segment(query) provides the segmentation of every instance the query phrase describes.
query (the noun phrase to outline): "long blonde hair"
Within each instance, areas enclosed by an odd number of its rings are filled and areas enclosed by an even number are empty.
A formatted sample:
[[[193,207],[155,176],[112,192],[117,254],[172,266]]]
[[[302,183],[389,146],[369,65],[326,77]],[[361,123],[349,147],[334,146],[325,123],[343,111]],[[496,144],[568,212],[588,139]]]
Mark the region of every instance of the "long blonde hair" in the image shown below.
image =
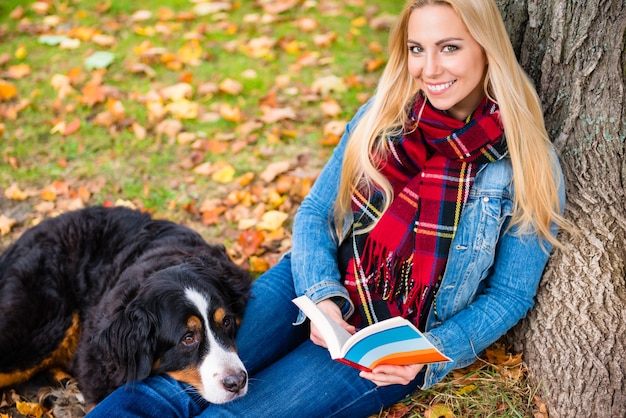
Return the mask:
[[[339,192],[335,205],[334,219],[338,236],[343,239],[344,222],[352,212],[351,199],[354,188],[370,187],[374,184],[383,191],[384,203],[383,211],[387,209],[393,197],[393,192],[388,181],[378,170],[373,161],[377,161],[388,152],[382,138],[401,133],[406,121],[407,110],[418,91],[417,85],[408,72],[407,26],[411,13],[416,9],[428,4],[442,4],[451,6],[462,20],[471,35],[484,50],[488,63],[484,86],[485,94],[498,103],[513,170],[513,181],[515,189],[512,225],[518,226],[521,231],[533,231],[553,245],[561,246],[550,231],[551,223],[569,229],[569,224],[562,216],[558,193],[560,179],[555,168],[558,163],[550,149],[550,142],[545,126],[540,101],[532,81],[519,65],[497,6],[493,0],[413,0],[406,3],[389,37],[389,60],[381,77],[376,92],[368,109],[353,130],[345,153]]]

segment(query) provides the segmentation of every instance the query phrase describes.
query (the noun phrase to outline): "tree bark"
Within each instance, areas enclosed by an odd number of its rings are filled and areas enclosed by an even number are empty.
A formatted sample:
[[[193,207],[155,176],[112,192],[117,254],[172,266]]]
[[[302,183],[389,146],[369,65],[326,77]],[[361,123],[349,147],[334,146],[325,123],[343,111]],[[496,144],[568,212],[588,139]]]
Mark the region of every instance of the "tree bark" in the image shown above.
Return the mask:
[[[626,417],[626,111],[624,86],[626,71],[626,4],[624,0],[552,1],[531,0],[526,2],[499,1],[523,66],[536,83],[542,102],[548,130],[559,153],[565,176],[567,195],[566,216],[580,229],[580,235],[561,234],[560,238],[567,248],[553,253],[541,283],[535,308],[508,336],[515,350],[522,351],[532,379],[541,384],[540,394],[548,405],[550,417]],[[520,3],[524,4],[526,12],[520,11]]]

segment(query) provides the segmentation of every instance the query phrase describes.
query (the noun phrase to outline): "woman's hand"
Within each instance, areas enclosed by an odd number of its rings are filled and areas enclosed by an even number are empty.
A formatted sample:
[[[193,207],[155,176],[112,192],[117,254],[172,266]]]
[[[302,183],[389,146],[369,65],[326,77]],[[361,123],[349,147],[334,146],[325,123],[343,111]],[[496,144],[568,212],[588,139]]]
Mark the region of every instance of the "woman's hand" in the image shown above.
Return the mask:
[[[422,364],[417,364],[413,365],[402,366],[394,365],[380,365],[376,367],[370,372],[361,372],[360,376],[371,381],[379,386],[384,386],[396,384],[406,385],[413,381],[424,365]]]
[[[354,334],[356,331],[355,327],[344,321],[339,306],[330,299],[327,299],[317,303],[318,308],[328,315],[332,319],[338,324],[348,331],[350,334]],[[311,322],[311,328],[310,337],[311,341],[317,345],[328,348],[324,339],[315,326]]]

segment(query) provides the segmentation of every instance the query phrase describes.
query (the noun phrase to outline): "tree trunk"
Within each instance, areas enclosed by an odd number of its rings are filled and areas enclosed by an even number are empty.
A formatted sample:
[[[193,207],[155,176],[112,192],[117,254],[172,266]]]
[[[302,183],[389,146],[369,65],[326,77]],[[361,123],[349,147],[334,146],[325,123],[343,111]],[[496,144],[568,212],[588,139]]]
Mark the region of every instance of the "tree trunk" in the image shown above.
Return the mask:
[[[546,269],[533,312],[508,335],[515,349],[523,352],[532,379],[541,384],[541,396],[548,405],[550,417],[626,417],[626,111],[624,85],[626,74],[626,4],[624,0],[552,1],[527,1],[499,1],[522,65],[535,81],[543,104],[548,130],[559,152],[566,180],[567,198],[566,216],[580,229],[580,235],[561,234],[561,240],[568,249],[555,251]]]

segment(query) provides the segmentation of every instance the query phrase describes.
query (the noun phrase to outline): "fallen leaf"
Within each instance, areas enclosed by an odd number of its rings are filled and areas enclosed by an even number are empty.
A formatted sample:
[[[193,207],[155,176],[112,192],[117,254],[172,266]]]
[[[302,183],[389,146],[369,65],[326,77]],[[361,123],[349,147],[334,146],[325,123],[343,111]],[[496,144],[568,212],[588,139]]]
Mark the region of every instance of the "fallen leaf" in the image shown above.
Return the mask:
[[[450,408],[445,405],[441,404],[436,404],[424,412],[424,418],[455,418],[454,412]]]
[[[343,79],[334,75],[327,75],[329,76],[322,77],[315,80],[312,86],[313,91],[317,92],[323,96],[328,96],[331,92],[342,93],[347,91],[347,87]]]
[[[264,123],[269,124],[274,123],[281,120],[288,119],[296,119],[296,114],[292,107],[280,108],[271,108],[263,105],[262,110],[263,114],[259,119]]]
[[[243,85],[239,82],[230,78],[226,78],[218,85],[218,89],[223,92],[232,95],[239,95],[243,89]]]
[[[249,260],[250,270],[253,272],[258,273],[262,273],[266,271],[270,268],[270,265],[266,258],[262,258],[264,257],[251,256]]]
[[[264,11],[270,15],[275,14],[279,14],[288,11],[294,7],[298,4],[300,0],[274,0],[272,1],[267,1],[262,4]]]
[[[260,222],[256,226],[257,230],[275,231],[279,229],[284,223],[288,219],[289,215],[283,212],[275,210],[271,210],[263,214]]]
[[[222,103],[219,108],[220,114],[224,119],[228,121],[237,123],[241,121],[242,117],[241,109],[240,108],[226,103]]]
[[[365,66],[365,70],[368,72],[372,72],[376,71],[386,64],[386,59],[382,58],[377,58],[375,59],[368,59],[366,62]]]
[[[22,201],[28,198],[28,193],[20,189],[18,185],[16,184],[12,184],[12,185],[8,187],[5,191],[5,197],[12,200]]]
[[[240,234],[237,242],[241,247],[243,254],[248,257],[256,253],[256,252],[263,242],[264,242],[265,238],[262,232],[253,230],[247,230]]]
[[[219,183],[229,183],[233,181],[236,170],[233,166],[229,164],[224,162],[216,163],[216,169],[211,176],[212,180],[213,180]]]
[[[149,20],[152,18],[152,12],[148,10],[143,9],[135,11],[132,15],[131,19],[136,22],[141,22]]]
[[[114,46],[116,42],[116,38],[110,35],[100,34],[94,34],[92,38],[91,39],[92,42],[101,47],[110,47]]]
[[[320,106],[323,114],[328,117],[334,117],[340,114],[342,109],[339,103],[334,99],[329,97],[322,102]]]
[[[3,214],[0,214],[0,235],[7,235],[15,224],[16,220],[8,217]]]
[[[38,38],[38,42],[45,45],[54,46],[59,45],[64,41],[68,39],[68,37],[64,35],[43,35]]]
[[[66,136],[74,133],[78,131],[80,127],[81,123],[80,119],[76,118],[73,121],[68,124],[66,124],[62,132],[61,133]]]
[[[84,60],[84,65],[87,70],[100,69],[106,68],[114,62],[115,56],[113,53],[105,51],[96,51],[91,55]]]
[[[25,58],[27,54],[27,50],[25,46],[23,45],[19,45],[14,54],[15,58],[19,60],[23,59]]]
[[[267,183],[272,182],[275,178],[284,173],[288,171],[291,167],[291,163],[288,161],[281,161],[277,162],[268,164],[264,170],[260,175],[261,179]]]
[[[0,101],[10,100],[11,99],[15,97],[18,93],[18,89],[12,84],[6,81],[0,79]]]
[[[165,110],[172,114],[175,117],[181,119],[196,119],[198,116],[199,108],[199,104],[190,100],[182,99],[183,100],[178,100],[168,104],[165,106]]]
[[[81,90],[82,95],[81,102],[91,107],[98,103],[104,102],[106,98],[106,93],[102,86],[93,82],[88,82]]]
[[[31,74],[31,69],[29,65],[25,63],[21,63],[10,67],[6,73],[6,77],[13,79],[21,79],[26,76]]]
[[[37,403],[25,402],[20,402],[16,402],[16,407],[19,413],[23,415],[31,416],[37,418],[42,417],[44,411],[41,405]]]

